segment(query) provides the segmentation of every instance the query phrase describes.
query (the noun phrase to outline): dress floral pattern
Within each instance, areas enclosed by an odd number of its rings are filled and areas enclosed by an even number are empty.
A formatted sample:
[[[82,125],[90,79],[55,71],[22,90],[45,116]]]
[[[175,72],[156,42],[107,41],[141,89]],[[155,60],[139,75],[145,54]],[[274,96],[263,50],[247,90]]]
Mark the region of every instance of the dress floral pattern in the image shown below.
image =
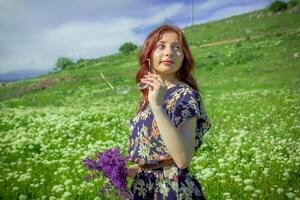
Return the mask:
[[[189,172],[188,168],[184,169],[180,169],[175,165],[149,170],[139,170],[132,184],[131,189],[136,199],[205,199],[203,191],[200,184],[193,175]],[[160,135],[157,125],[150,107],[149,105],[145,110],[135,113],[129,124],[129,129],[131,133],[128,140],[128,151],[129,159],[139,165],[150,164],[155,164],[162,160],[166,160],[171,158],[165,145]],[[163,99],[162,108],[167,114],[174,125],[178,128],[185,122],[192,117],[197,116],[197,127],[195,137],[196,144],[195,149],[199,148],[203,142],[203,138],[205,134],[210,128],[211,124],[206,114],[202,100],[198,92],[185,83],[180,82],[172,87],[167,89]]]

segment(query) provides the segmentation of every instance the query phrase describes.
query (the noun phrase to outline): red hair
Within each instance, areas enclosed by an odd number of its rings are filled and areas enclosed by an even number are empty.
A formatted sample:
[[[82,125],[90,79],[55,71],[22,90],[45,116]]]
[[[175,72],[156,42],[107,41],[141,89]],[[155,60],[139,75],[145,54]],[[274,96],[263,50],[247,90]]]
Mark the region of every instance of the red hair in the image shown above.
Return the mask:
[[[199,92],[197,84],[193,76],[194,60],[192,55],[189,49],[188,44],[183,33],[179,28],[174,25],[165,24],[158,27],[149,34],[145,40],[142,48],[139,55],[139,64],[140,68],[136,75],[136,82],[139,83],[141,78],[147,74],[148,68],[148,63],[147,59],[151,57],[152,52],[156,44],[165,32],[174,32],[178,35],[179,39],[184,55],[184,57],[181,68],[175,73],[175,76],[178,80],[187,84]],[[138,111],[144,110],[147,106],[149,102],[148,99],[148,88],[141,90],[143,96],[142,96],[138,105]]]

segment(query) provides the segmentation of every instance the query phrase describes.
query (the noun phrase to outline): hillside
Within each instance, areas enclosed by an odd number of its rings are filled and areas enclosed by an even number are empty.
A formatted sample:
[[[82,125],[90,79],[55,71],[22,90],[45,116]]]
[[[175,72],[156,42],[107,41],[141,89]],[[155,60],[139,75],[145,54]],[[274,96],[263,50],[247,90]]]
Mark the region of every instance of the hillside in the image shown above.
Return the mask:
[[[209,23],[185,28],[184,31],[191,48],[196,61],[196,67],[195,71],[196,75],[207,80],[198,80],[200,84],[208,85],[211,89],[205,88],[210,91],[216,91],[216,86],[213,80],[220,80],[219,76],[243,73],[255,84],[265,84],[255,80],[258,74],[262,72],[267,76],[275,74],[263,71],[272,71],[283,77],[279,80],[283,84],[291,85],[287,81],[296,80],[299,70],[295,67],[299,59],[293,57],[293,54],[299,51],[299,16],[298,12],[274,14],[262,10]],[[70,97],[79,98],[72,91],[77,90],[81,87],[87,87],[91,90],[95,90],[98,95],[105,96],[105,90],[108,86],[100,77],[99,73],[101,72],[107,76],[115,86],[133,86],[135,74],[138,67],[137,58],[138,50],[136,52],[128,56],[117,53],[113,55],[86,61],[72,68],[62,72],[46,75],[33,79],[8,83],[3,87],[0,88],[0,100],[4,100],[21,97],[28,103],[23,102],[24,106],[39,106],[39,103],[35,104],[30,103],[33,94],[39,96],[39,98],[47,98],[49,102],[42,101],[41,106],[54,104],[55,105],[67,105],[65,98]],[[44,97],[52,94],[60,90],[64,90],[69,92],[63,95],[58,101]],[[291,70],[281,67],[286,64],[291,65]],[[233,85],[239,85],[235,81]],[[274,61],[274,57],[279,58]],[[281,70],[284,70],[283,75]],[[289,77],[295,77],[295,79]]]
[[[273,14],[265,10],[261,10],[207,23],[183,28],[196,62],[195,74],[208,115],[214,126],[205,137],[204,145],[195,154],[190,169],[201,183],[208,199],[300,199],[299,183],[300,147],[299,129],[300,105],[300,8]],[[137,58],[138,50],[129,55],[118,53],[109,56],[88,60],[63,71],[50,73],[36,78],[7,83],[0,86],[0,133],[1,137],[0,148],[0,199],[17,199],[25,197],[29,199],[97,199],[99,186],[103,184],[103,177],[87,183],[81,179],[88,173],[82,164],[82,159],[111,147],[120,146],[123,154],[127,154],[128,123],[134,113],[140,93],[135,87],[135,74],[138,68]],[[130,90],[126,94],[112,90],[100,76],[101,72],[109,79],[113,86]],[[104,194],[100,194],[100,199],[105,199]]]

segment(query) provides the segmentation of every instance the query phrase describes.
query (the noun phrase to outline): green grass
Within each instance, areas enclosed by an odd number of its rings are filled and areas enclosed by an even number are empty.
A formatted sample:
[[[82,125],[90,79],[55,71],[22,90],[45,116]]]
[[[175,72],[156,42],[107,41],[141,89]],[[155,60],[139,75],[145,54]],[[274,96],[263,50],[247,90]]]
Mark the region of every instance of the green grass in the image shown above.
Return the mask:
[[[208,23],[185,28],[184,30],[196,61],[195,76],[199,85],[207,113],[213,125],[212,129],[206,134],[203,146],[195,154],[190,169],[203,186],[207,199],[300,199],[299,173],[300,155],[299,123],[300,111],[300,59],[293,56],[300,48],[300,12],[283,12],[278,15],[270,15],[263,10]],[[0,89],[0,132],[1,136],[0,149],[0,199],[45,199],[105,199],[105,193],[98,197],[98,190],[104,179],[99,179],[86,183],[81,178],[88,173],[82,164],[83,158],[117,145],[121,147],[123,155],[127,155],[127,144],[129,120],[134,113],[140,94],[135,88],[135,74],[138,68],[137,58],[138,50],[127,56],[118,53],[97,59],[88,60],[67,70],[31,79],[8,83]],[[99,72],[103,72],[115,87],[127,86],[131,89],[127,95],[116,94],[100,77]],[[239,42],[215,43],[236,38],[244,38]]]

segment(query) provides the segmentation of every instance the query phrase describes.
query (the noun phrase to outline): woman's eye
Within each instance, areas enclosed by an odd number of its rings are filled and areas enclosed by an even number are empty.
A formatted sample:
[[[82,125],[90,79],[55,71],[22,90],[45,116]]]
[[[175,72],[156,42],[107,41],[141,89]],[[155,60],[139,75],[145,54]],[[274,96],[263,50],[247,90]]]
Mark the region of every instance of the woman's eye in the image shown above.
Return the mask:
[[[175,46],[175,49],[181,49],[181,47],[179,46]]]
[[[163,44],[159,44],[157,47],[160,49],[164,48],[165,46]]]

